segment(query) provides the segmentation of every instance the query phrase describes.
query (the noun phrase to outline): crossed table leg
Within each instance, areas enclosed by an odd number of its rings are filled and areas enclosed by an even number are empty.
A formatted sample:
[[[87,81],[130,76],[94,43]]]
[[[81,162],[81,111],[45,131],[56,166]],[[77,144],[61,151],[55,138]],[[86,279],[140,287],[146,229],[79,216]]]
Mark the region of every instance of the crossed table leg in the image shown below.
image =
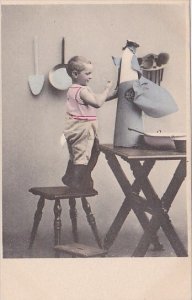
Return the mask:
[[[133,185],[130,184],[117,159],[115,155],[107,153],[105,153],[107,161],[122,189],[126,197],[120,209],[105,238],[104,246],[107,250],[111,246],[115,239],[129,213],[132,208],[144,230],[144,233],[138,245],[133,254],[133,256],[144,256],[146,253],[151,242],[153,244],[155,250],[161,250],[162,246],[159,242],[156,233],[161,226],[171,244],[177,256],[187,256],[187,253],[175,230],[167,213],[174,199],[176,194],[185,178],[186,163],[184,159],[181,160],[171,181],[161,200],[159,199],[152,186],[148,178],[148,175],[155,163],[155,159],[145,160],[143,165],[137,160],[125,160],[129,163],[135,177]],[[151,213],[152,217],[150,222],[144,211]],[[139,196],[141,188],[146,198]]]
[[[109,249],[113,243],[124,222],[132,208],[137,217],[144,230],[149,222],[148,218],[144,211],[142,207],[140,207],[140,203],[138,198],[134,197],[134,199],[130,198],[129,196],[131,192],[129,186],[130,185],[118,161],[115,156],[111,157],[106,155],[109,164],[125,195],[129,195],[125,199],[117,215],[106,236],[104,242],[104,248]],[[157,236],[155,234],[151,236],[151,241],[154,246],[154,250],[162,250],[163,248],[159,241]],[[151,160],[152,161],[145,161],[143,167],[147,175],[148,175],[153,167],[155,162]],[[138,180],[135,180],[132,186],[132,191],[139,194],[140,190],[140,186]],[[152,212],[149,209],[148,212]]]
[[[179,164],[169,185],[166,191],[161,199],[159,199],[152,186],[150,182],[143,172],[141,165],[139,161],[131,161],[129,162],[134,175],[140,182],[142,190],[148,200],[150,206],[153,207],[153,215],[150,221],[148,228],[145,232],[133,254],[133,256],[143,256],[145,255],[150,244],[150,239],[147,231],[153,234],[161,227],[168,239],[177,256],[183,257],[187,256],[187,252],[179,238],[169,217],[168,212],[175,197],[181,185],[185,178],[186,174],[186,163],[185,159],[182,159]]]

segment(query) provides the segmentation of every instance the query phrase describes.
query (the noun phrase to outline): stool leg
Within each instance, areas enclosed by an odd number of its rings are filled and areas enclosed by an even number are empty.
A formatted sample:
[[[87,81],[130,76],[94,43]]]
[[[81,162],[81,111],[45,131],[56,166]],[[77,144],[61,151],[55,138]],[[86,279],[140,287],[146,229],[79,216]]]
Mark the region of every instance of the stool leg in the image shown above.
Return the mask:
[[[40,198],[37,205],[37,209],[34,216],[33,228],[32,229],[30,238],[29,249],[32,248],[33,242],[34,242],[37,231],[40,221],[42,217],[42,211],[45,203],[45,199],[42,197],[40,197]]]
[[[95,239],[99,247],[102,248],[102,245],[98,232],[95,219],[93,214],[92,213],[91,208],[86,198],[84,197],[81,198],[83,208],[86,214],[87,220],[89,224],[91,227],[93,233],[95,237]]]
[[[60,244],[61,230],[61,217],[60,219],[61,214],[62,208],[61,209],[60,199],[56,199],[55,201],[54,210],[55,219],[54,220],[54,235],[55,245],[56,245]],[[55,257],[59,257],[59,252],[57,251],[55,251]]]
[[[70,214],[71,221],[72,225],[72,229],[73,237],[74,242],[78,242],[79,241],[77,229],[77,216],[76,203],[76,199],[71,197],[72,198],[69,198]]]

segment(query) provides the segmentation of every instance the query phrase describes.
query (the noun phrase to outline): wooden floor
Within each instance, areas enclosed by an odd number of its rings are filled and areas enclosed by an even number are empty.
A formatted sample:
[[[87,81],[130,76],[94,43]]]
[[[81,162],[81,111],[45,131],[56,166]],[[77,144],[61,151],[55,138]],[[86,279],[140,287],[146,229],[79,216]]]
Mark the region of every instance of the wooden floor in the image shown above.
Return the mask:
[[[28,241],[30,232],[25,232],[18,234],[3,234],[3,258],[54,258],[53,243],[53,237],[50,232],[45,235],[38,231],[37,237],[31,250],[28,250]],[[109,250],[108,257],[131,257],[132,254],[137,244],[142,233],[140,230],[134,231],[128,233],[123,229],[119,234],[117,238],[112,246]],[[149,257],[174,257],[176,256],[164,234],[161,230],[158,233],[161,243],[163,243],[165,250],[161,251],[155,252],[150,248],[149,249],[146,256]],[[90,246],[97,246],[95,241],[89,230],[80,234],[80,242]],[[180,229],[179,228],[178,233],[185,247],[187,248],[187,234]],[[72,240],[70,231],[68,231],[62,239],[62,244],[67,244],[73,242]]]

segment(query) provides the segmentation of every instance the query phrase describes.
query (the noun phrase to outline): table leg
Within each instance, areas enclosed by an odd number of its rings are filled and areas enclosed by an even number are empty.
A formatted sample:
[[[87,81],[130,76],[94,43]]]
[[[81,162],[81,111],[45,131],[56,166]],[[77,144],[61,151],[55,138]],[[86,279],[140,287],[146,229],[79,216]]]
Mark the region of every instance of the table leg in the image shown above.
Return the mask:
[[[82,204],[82,206],[86,214],[87,220],[89,224],[90,225],[96,241],[99,247],[102,248],[102,245],[101,240],[99,236],[97,227],[95,219],[93,214],[92,213],[91,208],[86,198],[84,197],[81,198]]]
[[[72,229],[73,237],[74,242],[78,243],[79,239],[78,237],[77,224],[77,216],[76,203],[76,199],[71,197],[72,198],[69,198],[70,214],[71,221],[72,225]]]
[[[146,159],[143,164],[142,166],[144,173],[145,171],[145,176],[148,176],[150,172],[154,166],[155,165],[155,161],[154,159],[152,160],[153,159],[148,160]],[[140,182],[136,179],[135,179],[132,185],[132,188],[133,192],[138,193],[138,195],[141,190]]]
[[[132,170],[135,177],[140,181],[141,187],[148,201],[149,205],[153,209],[154,215],[150,222],[149,230],[154,234],[158,229],[161,226],[163,230],[174,250],[177,256],[187,256],[187,252],[185,249],[176,232],[167,213],[166,209],[162,208],[162,203],[167,203],[167,209],[171,204],[179,188],[185,177],[185,172],[183,171],[185,168],[185,163],[182,161],[179,165],[167,190],[163,197],[162,196],[163,201],[159,199],[152,186],[150,182],[143,171],[141,165],[139,161],[129,161]],[[150,243],[148,234],[149,233],[145,232],[143,237],[140,242],[133,254],[133,256],[144,256],[148,248]],[[178,178],[181,178],[179,183]]]
[[[154,233],[150,232],[149,227],[149,219],[143,210],[143,209],[138,206],[139,207],[134,208],[134,206],[135,202],[132,203],[134,212],[138,219],[143,229],[147,232],[148,232],[149,239],[153,245],[153,251],[159,251],[164,250],[163,246],[159,241],[158,236]],[[155,164],[155,160],[148,160],[146,159],[143,164],[142,167],[146,177],[147,177],[154,166]],[[140,182],[136,179],[135,179],[132,185],[132,191],[138,194],[141,190]]]
[[[133,204],[132,208],[140,223],[144,231],[147,236],[147,240],[149,241],[149,245],[151,242],[153,245],[153,251],[160,251],[164,250],[163,244],[160,243],[157,235],[156,234],[157,231],[151,231],[150,228],[150,221],[148,217],[147,217],[145,213],[143,213],[142,208],[141,210],[140,206],[135,208],[135,204]]]
[[[44,207],[45,201],[45,199],[41,196],[39,200],[37,205],[37,209],[34,216],[34,221],[32,230],[30,238],[29,249],[32,248],[33,243],[35,239],[35,238],[38,228],[40,222],[42,217],[42,211]]]
[[[108,231],[105,237],[104,242],[104,249],[108,250],[112,245],[118,234],[120,230],[128,215],[132,208],[131,209],[130,201],[129,201],[126,199],[125,199],[113,222]]]
[[[186,160],[181,160],[178,165],[170,183],[162,198],[161,199],[162,205],[164,210],[167,211],[169,210],[176,195],[180,188],[182,184],[185,179],[186,175]]]
[[[143,210],[138,207],[136,210],[133,197],[133,192],[138,193],[140,192],[140,184],[136,178],[134,182],[132,186],[131,186],[115,155],[106,154],[106,158],[110,167],[122,189],[126,197],[119,211],[105,237],[104,244],[105,249],[108,249],[112,245],[120,230],[131,209],[133,210],[137,217],[140,223],[144,230],[148,230],[147,229],[149,223],[149,219]],[[147,177],[153,167],[156,160],[147,160],[143,165],[143,171],[145,174]],[[156,234],[152,234],[150,237],[155,249],[162,250],[162,246],[160,243]]]
[[[186,176],[186,162],[185,160],[181,160],[166,191],[161,199],[162,204],[163,208],[166,212],[168,212],[174,199],[182,184]],[[148,237],[147,233],[145,232],[142,237],[140,241],[133,254],[133,256],[139,257],[140,256],[144,256],[146,253],[148,249],[150,244],[150,240]],[[149,226],[154,230],[152,231],[156,232],[159,230],[160,226],[159,221],[153,216],[150,221],[150,225]]]

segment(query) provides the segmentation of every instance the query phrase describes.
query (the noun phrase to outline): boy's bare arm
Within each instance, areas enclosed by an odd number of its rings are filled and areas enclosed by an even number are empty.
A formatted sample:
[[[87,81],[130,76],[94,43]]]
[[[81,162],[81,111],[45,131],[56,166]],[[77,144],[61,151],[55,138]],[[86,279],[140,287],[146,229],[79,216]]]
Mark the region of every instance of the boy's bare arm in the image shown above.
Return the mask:
[[[97,108],[101,107],[106,100],[110,94],[110,89],[112,85],[112,83],[110,80],[107,84],[105,89],[102,93],[98,94],[93,93],[91,89],[89,87],[82,89],[81,93],[80,91],[80,96],[81,98],[85,103],[94,107]]]

